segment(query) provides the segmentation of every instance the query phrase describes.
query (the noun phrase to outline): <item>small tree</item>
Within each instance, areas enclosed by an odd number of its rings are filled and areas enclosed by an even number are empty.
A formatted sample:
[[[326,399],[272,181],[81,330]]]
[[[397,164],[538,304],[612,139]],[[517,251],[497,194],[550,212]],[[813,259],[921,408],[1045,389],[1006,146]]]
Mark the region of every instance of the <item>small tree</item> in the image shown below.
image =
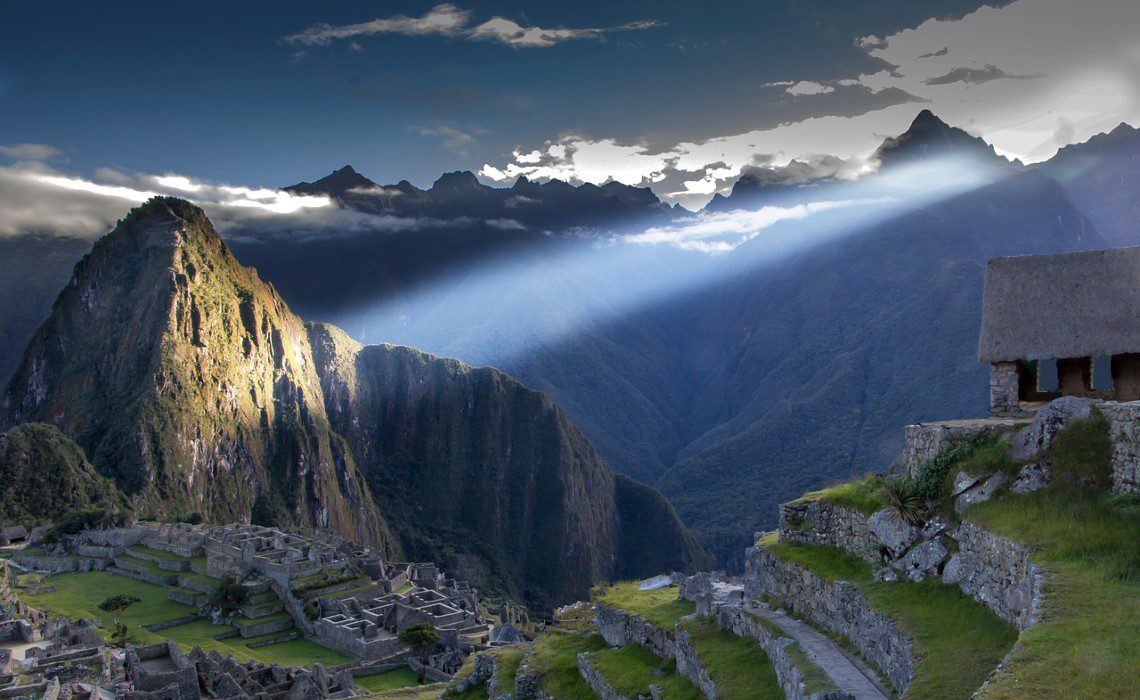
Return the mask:
[[[426,669],[430,652],[434,650],[440,639],[439,634],[431,624],[426,622],[421,622],[398,633],[398,639],[409,646],[419,657],[424,667],[420,670],[419,679],[420,684],[425,681]]]
[[[110,639],[112,644],[120,647],[124,647],[131,642],[131,638],[129,634],[129,628],[116,617],[111,630]]]

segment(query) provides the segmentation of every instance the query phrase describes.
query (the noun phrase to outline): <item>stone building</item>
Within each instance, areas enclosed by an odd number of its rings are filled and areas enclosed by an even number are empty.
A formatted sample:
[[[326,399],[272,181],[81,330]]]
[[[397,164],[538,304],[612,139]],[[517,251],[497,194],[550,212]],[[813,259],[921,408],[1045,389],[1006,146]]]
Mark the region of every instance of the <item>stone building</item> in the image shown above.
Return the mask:
[[[1126,402],[1140,399],[1140,247],[1066,253],[991,258],[987,266],[978,359],[990,365],[990,415],[994,417],[1022,417],[1059,396],[1077,396]]]

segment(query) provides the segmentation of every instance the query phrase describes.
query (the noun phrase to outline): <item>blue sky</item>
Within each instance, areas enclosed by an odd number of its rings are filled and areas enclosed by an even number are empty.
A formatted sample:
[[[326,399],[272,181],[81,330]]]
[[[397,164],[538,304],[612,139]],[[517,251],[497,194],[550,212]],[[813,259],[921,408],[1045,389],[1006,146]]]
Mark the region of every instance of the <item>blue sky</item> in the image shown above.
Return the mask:
[[[485,3],[383,2],[7,3],[0,15],[0,149],[35,143],[55,150],[51,166],[94,179],[101,168],[121,173],[175,173],[192,179],[270,187],[318,177],[348,162],[381,183],[407,178],[424,187],[444,171],[466,168],[508,185],[520,173],[579,181],[619,180],[651,186],[661,195],[692,206],[729,187],[744,167],[837,156],[839,175],[857,173],[867,152],[882,136],[898,133],[923,106],[995,143],[1004,153],[1032,160],[1125,120],[1137,123],[1138,3],[1118,0],[1076,4],[1052,0],[1020,0],[980,11],[978,1],[939,0],[931,2],[655,2]],[[431,22],[442,15],[454,21],[442,30]]]

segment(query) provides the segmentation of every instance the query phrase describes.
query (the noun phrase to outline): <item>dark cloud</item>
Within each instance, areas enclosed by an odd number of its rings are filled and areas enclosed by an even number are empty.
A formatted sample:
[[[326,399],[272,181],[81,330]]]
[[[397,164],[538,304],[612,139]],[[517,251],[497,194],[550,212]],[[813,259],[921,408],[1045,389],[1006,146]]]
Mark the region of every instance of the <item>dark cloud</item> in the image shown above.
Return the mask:
[[[1018,75],[1009,73],[996,66],[987,63],[981,68],[958,67],[941,76],[935,77],[925,80],[924,84],[933,86],[940,85],[947,85],[959,83],[972,84],[981,84],[1001,79],[1028,80],[1044,77],[1040,74]]]

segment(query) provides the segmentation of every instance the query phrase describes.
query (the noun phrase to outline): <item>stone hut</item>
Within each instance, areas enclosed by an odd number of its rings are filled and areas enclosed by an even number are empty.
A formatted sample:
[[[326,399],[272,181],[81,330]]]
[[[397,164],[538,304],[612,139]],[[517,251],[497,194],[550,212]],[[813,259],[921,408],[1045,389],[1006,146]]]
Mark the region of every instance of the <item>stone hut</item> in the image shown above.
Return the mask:
[[[990,365],[990,414],[994,417],[1019,417],[1064,394],[1125,402],[1140,400],[1140,247],[1065,253],[991,258],[986,269],[979,360]]]
[[[7,546],[11,544],[27,541],[29,536],[27,529],[22,525],[12,525],[14,526],[0,527],[0,546]]]

